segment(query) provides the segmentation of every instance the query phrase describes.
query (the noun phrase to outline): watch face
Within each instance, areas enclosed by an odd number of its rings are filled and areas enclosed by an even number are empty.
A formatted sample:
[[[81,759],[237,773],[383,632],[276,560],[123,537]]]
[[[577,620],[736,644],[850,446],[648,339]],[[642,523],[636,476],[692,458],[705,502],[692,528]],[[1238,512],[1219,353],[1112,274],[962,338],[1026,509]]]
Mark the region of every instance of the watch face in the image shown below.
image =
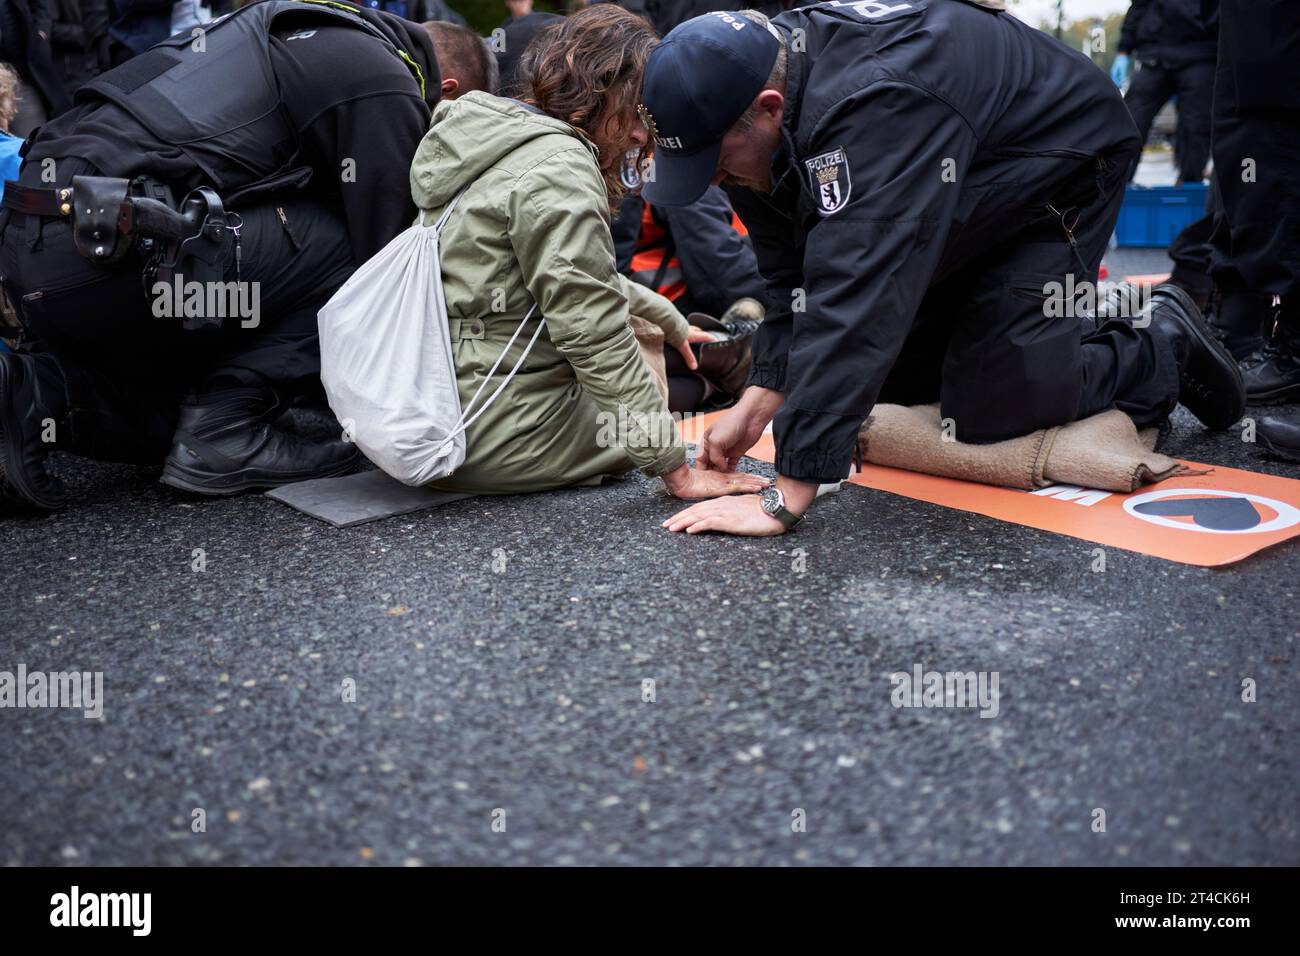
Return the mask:
[[[779,490],[773,487],[769,487],[761,493],[761,505],[764,512],[770,515],[775,515],[783,506],[782,496]]]

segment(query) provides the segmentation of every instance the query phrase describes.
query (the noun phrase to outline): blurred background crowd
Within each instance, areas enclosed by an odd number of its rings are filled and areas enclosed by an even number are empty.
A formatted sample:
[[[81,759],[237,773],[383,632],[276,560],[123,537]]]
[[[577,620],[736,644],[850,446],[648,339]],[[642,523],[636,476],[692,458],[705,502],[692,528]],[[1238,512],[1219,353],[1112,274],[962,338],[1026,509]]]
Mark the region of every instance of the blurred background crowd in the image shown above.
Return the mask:
[[[86,80],[142,51],[170,35],[190,29],[245,4],[247,0],[7,0],[0,0],[0,60],[10,68],[1,91],[5,108],[13,109],[8,130],[21,138],[46,119],[70,107],[72,94]],[[1112,72],[1116,59],[1125,60],[1120,40],[1128,5],[1124,0],[1009,0],[1008,7],[1022,18],[1053,33],[1068,45],[1085,51],[1104,69]],[[361,0],[369,7],[386,10],[413,21],[444,20],[466,25],[484,37],[533,13],[564,14],[587,4],[585,0]],[[662,35],[678,23],[707,10],[750,6],[773,13],[798,4],[787,2],[740,4],[701,0],[622,0],[619,5],[646,16]],[[1164,138],[1173,134],[1172,104],[1157,131]]]
[[[1119,251],[1110,264],[1125,272],[1167,274],[1193,294],[1204,311],[1229,314],[1226,325],[1245,329],[1231,345],[1242,359],[1261,347],[1260,326],[1269,326],[1269,303],[1259,296],[1240,295],[1226,308],[1213,297],[1208,251],[1218,197],[1211,185],[1210,128],[1218,24],[1216,0],[1004,0],[1009,11],[1091,58],[1119,87],[1148,146],[1111,247],[1138,247],[1135,257]],[[0,0],[0,178],[18,178],[22,142],[36,127],[70,108],[77,87],[173,34],[190,32],[250,0]],[[621,272],[673,299],[684,314],[697,311],[719,315],[740,298],[758,297],[762,285],[743,224],[734,218],[722,192],[715,189],[672,222],[668,210],[651,209],[632,193],[613,227]],[[465,26],[483,38],[499,69],[474,86],[511,96],[517,57],[537,31],[590,2],[613,2],[649,20],[661,37],[683,21],[711,10],[750,6],[771,15],[801,4],[792,0],[756,0],[748,4],[714,0],[347,0],[418,22],[447,21]],[[696,384],[673,397],[674,410],[697,408],[709,395]]]

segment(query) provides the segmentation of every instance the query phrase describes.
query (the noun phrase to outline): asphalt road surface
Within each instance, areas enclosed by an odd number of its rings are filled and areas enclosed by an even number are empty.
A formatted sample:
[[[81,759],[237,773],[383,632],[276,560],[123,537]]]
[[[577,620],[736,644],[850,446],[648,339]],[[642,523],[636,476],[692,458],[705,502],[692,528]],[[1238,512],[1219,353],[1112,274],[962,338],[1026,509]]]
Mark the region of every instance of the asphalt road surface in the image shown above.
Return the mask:
[[[104,672],[102,718],[63,709],[0,709],[0,864],[37,864],[1300,864],[1297,543],[1285,544],[1225,570],[1198,569],[1109,548],[1106,572],[1093,572],[1092,544],[851,486],[822,500],[794,537],[746,540],[671,535],[658,527],[675,505],[636,474],[594,490],[475,500],[339,531],[259,495],[204,501],[159,486],[157,470],[57,459],[77,494],[76,505],[49,517],[0,512],[0,670]],[[999,711],[893,707],[890,673],[923,669],[998,673]],[[1180,409],[1168,451],[1183,457],[1299,478],[1300,467],[1270,460],[1234,432],[1208,436]],[[1257,700],[1242,701],[1242,679],[1255,681]]]

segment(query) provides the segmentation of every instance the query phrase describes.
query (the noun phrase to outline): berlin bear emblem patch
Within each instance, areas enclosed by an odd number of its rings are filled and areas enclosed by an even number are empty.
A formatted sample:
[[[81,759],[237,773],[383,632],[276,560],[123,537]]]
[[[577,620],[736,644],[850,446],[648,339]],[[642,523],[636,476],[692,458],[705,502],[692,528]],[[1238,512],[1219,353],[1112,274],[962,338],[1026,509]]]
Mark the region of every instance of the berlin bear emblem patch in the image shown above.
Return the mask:
[[[851,182],[849,166],[845,150],[841,147],[836,149],[810,158],[804,161],[809,173],[811,187],[817,202],[818,210],[824,217],[836,212],[848,203],[851,192]]]

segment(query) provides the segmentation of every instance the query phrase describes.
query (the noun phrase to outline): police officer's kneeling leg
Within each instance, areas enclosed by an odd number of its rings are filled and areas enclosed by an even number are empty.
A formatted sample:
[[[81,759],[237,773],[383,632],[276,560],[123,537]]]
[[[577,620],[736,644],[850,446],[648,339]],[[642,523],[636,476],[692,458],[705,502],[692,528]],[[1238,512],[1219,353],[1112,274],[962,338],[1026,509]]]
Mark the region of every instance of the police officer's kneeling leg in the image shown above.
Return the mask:
[[[965,301],[956,305],[955,323],[943,363],[940,401],[942,417],[952,420],[958,441],[983,443],[1005,440],[1081,418],[1084,369],[1079,318],[1053,315],[1044,290],[1064,278],[1059,274],[986,270],[982,273],[972,272]]]
[[[974,281],[968,306],[960,310],[944,361],[941,414],[952,421],[958,441],[986,444],[1083,419],[1113,407],[1126,412],[1140,429],[1161,424],[1180,400],[1208,427],[1222,430],[1241,418],[1245,400],[1239,367],[1210,331],[1190,296],[1176,286],[1166,285],[1153,290],[1149,307],[1124,317],[1103,319],[1100,327],[1059,292],[1072,274],[992,271],[983,282]]]
[[[296,397],[319,392],[319,354],[316,313],[356,266],[341,213],[326,200],[284,197],[241,211],[240,250],[229,249],[225,279],[242,297],[223,319],[207,377],[183,403],[161,480],[168,485],[197,493],[220,495],[345,473],[360,460],[356,446],[344,439],[341,429],[323,437],[300,434],[275,422]]]
[[[0,479],[6,492],[38,508],[54,509],[66,503],[67,493],[60,480],[46,469],[50,451],[59,450],[100,460],[156,465],[163,458],[173,429],[185,359],[168,329],[150,316],[137,261],[129,260],[110,268],[93,265],[79,255],[73,244],[71,224],[60,219],[8,213],[0,239],[0,269],[8,296],[24,327],[23,344],[16,353],[0,355]]]

